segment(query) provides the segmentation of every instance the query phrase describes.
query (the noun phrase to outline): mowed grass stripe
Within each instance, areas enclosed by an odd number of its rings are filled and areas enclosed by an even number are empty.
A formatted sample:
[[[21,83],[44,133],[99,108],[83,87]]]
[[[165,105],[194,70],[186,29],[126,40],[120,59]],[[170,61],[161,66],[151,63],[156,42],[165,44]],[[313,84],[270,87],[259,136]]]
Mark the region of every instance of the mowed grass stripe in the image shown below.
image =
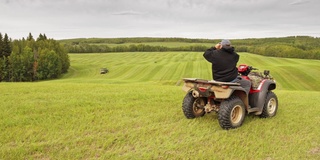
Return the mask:
[[[164,70],[160,73],[162,73],[160,80],[164,80],[165,81],[169,80],[173,80],[172,78],[175,73],[176,73],[178,66],[177,68],[177,64],[171,64],[173,63],[169,64],[162,68],[164,69],[161,70]]]
[[[163,65],[149,65],[148,70],[145,72],[144,73],[138,80],[141,81],[151,81],[155,79],[154,77],[157,75],[159,70],[161,70],[162,67],[163,69]]]
[[[137,74],[140,74],[144,72],[142,71],[146,69],[146,67],[139,65],[126,65],[118,68],[120,69],[115,71],[115,72],[119,72],[121,73],[116,73],[116,75],[110,76],[106,75],[107,79],[108,78],[123,80],[127,80],[132,81],[136,80]]]
[[[295,66],[286,66],[282,67],[278,67],[282,69],[282,73],[288,73],[285,75],[286,79],[284,83],[291,83],[295,86],[294,88],[298,89],[302,89],[313,90],[314,87],[313,87],[315,83],[319,83],[320,80],[313,77],[312,73],[308,71],[307,73],[299,67]],[[294,72],[296,75],[290,74]],[[299,76],[296,76],[297,74]]]
[[[285,70],[279,67],[277,67],[276,70],[271,73],[271,74],[275,79],[277,83],[277,88],[280,89],[294,90],[298,89],[298,87],[292,83],[290,77],[289,79],[290,73]]]

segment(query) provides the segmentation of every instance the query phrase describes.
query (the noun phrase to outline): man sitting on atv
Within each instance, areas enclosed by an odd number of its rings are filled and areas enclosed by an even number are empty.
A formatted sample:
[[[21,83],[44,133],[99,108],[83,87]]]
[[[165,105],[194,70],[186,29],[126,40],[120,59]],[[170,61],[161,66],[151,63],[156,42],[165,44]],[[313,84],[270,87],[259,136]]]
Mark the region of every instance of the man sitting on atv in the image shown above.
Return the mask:
[[[242,78],[238,75],[237,63],[239,60],[239,56],[234,50],[234,48],[229,40],[224,39],[219,43],[212,47],[206,50],[203,55],[206,60],[212,63],[212,72],[213,80],[218,81],[225,82],[229,82],[240,83],[241,86],[246,90],[247,94],[249,94],[251,83],[250,81]]]

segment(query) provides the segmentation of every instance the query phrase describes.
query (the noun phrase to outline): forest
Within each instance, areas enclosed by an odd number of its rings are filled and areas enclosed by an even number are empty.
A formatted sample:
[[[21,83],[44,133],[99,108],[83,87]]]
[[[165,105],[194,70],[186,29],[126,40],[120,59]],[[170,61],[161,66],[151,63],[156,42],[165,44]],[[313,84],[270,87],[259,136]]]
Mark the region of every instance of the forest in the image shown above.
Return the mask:
[[[177,38],[151,38],[143,37],[141,38],[85,38],[61,40],[60,41],[70,53],[96,53],[119,52],[155,52],[178,51],[193,51],[200,52],[205,51],[208,47],[212,46],[220,41],[220,39],[199,39]],[[278,57],[309,59],[320,59],[320,38],[305,36],[289,36],[291,37],[269,38],[260,38],[238,39],[230,39],[237,52],[247,52],[260,55]],[[169,43],[183,43],[186,45],[174,46],[168,46]],[[159,42],[158,46],[156,42]]]
[[[70,65],[69,57],[66,51],[62,45],[57,41],[53,39],[48,39],[45,34],[40,34],[38,38],[34,39],[31,33],[29,33],[28,37],[17,40],[13,40],[5,33],[4,38],[0,32],[0,81],[11,82],[27,82],[41,80],[52,79],[59,78],[60,75],[67,72]]]

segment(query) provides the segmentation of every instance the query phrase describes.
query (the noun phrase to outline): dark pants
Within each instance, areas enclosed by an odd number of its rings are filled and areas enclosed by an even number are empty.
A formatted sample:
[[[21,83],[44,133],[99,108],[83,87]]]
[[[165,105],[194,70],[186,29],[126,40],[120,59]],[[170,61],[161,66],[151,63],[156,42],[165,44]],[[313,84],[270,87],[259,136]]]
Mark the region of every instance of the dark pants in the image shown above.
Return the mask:
[[[248,80],[241,78],[238,83],[240,83],[241,86],[245,89],[247,94],[249,94],[251,86],[251,82],[252,81]]]

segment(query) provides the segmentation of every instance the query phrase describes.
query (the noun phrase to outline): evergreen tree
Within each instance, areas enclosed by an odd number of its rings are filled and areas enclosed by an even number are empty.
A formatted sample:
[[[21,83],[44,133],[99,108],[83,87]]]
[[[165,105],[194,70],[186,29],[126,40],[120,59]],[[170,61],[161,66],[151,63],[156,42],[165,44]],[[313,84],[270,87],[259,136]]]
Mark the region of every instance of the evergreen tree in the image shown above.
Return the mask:
[[[7,65],[8,60],[7,58],[3,56],[3,58],[0,58],[0,82],[2,81],[6,81],[6,78],[9,73]]]
[[[44,34],[43,36],[44,40],[47,40],[47,36]]]
[[[36,41],[39,41],[44,39],[42,34],[40,32],[39,36]]]
[[[30,32],[27,38],[28,41],[34,41],[34,39],[31,33]]]
[[[40,34],[36,41],[45,40],[47,40],[47,38],[45,34],[43,36],[40,32]]]
[[[0,58],[0,82],[3,80],[5,72],[5,67],[4,69],[5,65],[5,62],[4,57],[2,58]]]
[[[2,52],[3,56],[7,56],[6,57],[10,56],[11,52],[12,52],[11,45],[11,41],[8,36],[6,33],[3,39],[3,43]]]
[[[1,32],[0,35],[0,58],[3,58],[4,54],[3,56],[3,38]]]

